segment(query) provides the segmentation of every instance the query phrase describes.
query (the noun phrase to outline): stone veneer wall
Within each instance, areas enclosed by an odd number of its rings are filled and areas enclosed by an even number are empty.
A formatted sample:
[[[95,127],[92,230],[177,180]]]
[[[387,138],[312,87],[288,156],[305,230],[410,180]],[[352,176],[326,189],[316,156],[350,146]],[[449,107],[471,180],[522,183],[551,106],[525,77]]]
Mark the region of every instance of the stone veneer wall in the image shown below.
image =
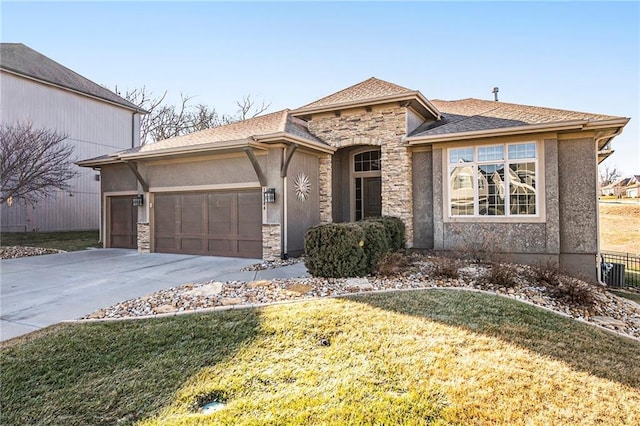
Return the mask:
[[[401,140],[406,134],[406,119],[407,109],[394,103],[380,105],[372,106],[368,111],[364,108],[355,108],[342,111],[338,114],[334,113],[315,114],[308,123],[308,127],[311,132],[333,146],[339,148],[357,145],[372,145],[381,147],[382,169],[382,214],[401,218],[405,222],[407,247],[413,247],[413,218],[411,154]]]
[[[267,260],[269,261],[279,259],[282,253],[281,242],[281,224],[262,224],[262,238],[263,256],[263,260]]]
[[[137,223],[137,247],[139,253],[150,253],[150,228],[149,223]]]
[[[326,155],[319,158],[319,173],[318,178],[320,223],[329,223],[333,222],[332,213],[332,155]]]

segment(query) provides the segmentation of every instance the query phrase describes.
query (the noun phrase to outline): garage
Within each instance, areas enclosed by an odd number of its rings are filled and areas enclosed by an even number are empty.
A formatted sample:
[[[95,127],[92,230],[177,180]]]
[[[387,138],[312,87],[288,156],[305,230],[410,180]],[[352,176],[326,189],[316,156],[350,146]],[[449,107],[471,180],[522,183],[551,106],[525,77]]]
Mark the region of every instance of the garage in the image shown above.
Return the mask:
[[[192,192],[178,193],[158,193],[154,194],[153,218],[154,251],[158,252],[239,257],[262,258],[262,207],[261,192],[257,190],[241,191]]]
[[[127,195],[125,196],[116,196],[108,197],[110,213],[109,216],[110,220],[109,225],[109,247],[114,248],[137,248],[137,207],[133,207],[133,195]]]

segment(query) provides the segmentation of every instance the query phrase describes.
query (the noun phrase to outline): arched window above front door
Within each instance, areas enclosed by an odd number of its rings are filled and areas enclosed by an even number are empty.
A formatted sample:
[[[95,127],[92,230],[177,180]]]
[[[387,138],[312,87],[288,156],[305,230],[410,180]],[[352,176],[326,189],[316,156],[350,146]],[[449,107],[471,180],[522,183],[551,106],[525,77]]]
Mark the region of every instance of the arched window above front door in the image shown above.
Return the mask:
[[[368,151],[357,154],[354,157],[354,172],[358,172],[381,171],[381,164],[380,151],[372,150],[373,151]]]

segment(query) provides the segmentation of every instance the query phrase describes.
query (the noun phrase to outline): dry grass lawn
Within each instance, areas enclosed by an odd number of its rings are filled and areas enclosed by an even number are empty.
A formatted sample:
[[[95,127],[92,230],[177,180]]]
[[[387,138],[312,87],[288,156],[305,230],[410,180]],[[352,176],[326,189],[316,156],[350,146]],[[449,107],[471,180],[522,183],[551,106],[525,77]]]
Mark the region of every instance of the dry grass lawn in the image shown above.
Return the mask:
[[[603,251],[612,251],[628,253],[640,254],[640,204],[618,204],[600,203],[600,249]]]
[[[514,300],[469,291],[429,290],[365,295],[341,299],[327,299],[287,305],[149,320],[59,325],[29,336],[0,344],[2,424],[182,426],[191,425],[379,424],[384,425],[640,425],[640,342],[617,336]],[[226,403],[223,409],[209,415],[197,409],[212,400]]]

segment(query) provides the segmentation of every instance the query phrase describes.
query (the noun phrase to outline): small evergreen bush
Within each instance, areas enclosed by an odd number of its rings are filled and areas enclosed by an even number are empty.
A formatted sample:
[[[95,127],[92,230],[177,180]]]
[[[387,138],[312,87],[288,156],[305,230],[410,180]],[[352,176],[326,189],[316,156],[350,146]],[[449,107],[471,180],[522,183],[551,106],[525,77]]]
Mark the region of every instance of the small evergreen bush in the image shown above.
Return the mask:
[[[357,223],[364,231],[364,243],[363,248],[365,252],[367,259],[368,273],[374,273],[379,262],[383,259],[384,255],[390,251],[390,239],[387,230],[381,222],[365,220]]]
[[[388,216],[382,216],[384,217],[367,219],[367,221],[378,222],[384,225],[386,231],[389,237],[390,241],[390,251],[397,251],[401,250],[405,248],[405,227],[404,223],[400,218]]]
[[[351,223],[335,223],[315,226],[309,229],[305,236],[304,246],[306,255],[305,264],[310,274],[322,277],[350,277],[363,276],[375,273],[378,265],[388,252],[404,249],[404,224],[400,219],[391,217],[383,217]]]
[[[306,255],[305,264],[310,274],[322,277],[355,277],[364,276],[369,273],[369,263],[364,249],[365,233],[364,228],[356,223],[335,223],[315,226],[309,229],[305,235],[304,246]]]

